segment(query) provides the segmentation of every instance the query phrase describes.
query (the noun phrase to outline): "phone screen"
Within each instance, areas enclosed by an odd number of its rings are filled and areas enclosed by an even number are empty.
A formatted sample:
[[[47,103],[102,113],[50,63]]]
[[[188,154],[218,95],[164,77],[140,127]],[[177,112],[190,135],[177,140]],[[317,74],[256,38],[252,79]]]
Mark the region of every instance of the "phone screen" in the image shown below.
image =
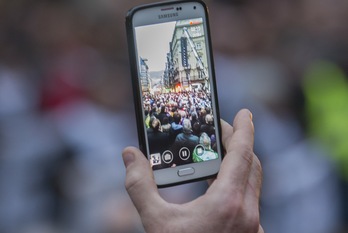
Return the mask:
[[[141,102],[143,113],[143,126],[146,133],[145,138],[147,145],[148,158],[154,170],[194,163],[198,163],[218,159],[221,153],[220,148],[216,143],[219,136],[216,125],[216,111],[212,91],[211,69],[207,47],[207,40],[203,18],[186,19],[134,27],[138,68],[138,83],[141,94]]]

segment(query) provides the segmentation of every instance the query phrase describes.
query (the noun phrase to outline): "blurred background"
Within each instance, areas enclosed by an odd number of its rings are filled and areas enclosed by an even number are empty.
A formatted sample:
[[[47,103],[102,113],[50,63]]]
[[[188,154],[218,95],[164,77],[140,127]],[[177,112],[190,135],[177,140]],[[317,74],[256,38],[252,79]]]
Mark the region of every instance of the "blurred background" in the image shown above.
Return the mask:
[[[1,0],[0,5],[0,232],[9,233],[73,232],[98,233],[143,233],[139,218],[124,189],[125,171],[121,157],[122,148],[129,145],[137,145],[137,141],[124,22],[124,17],[128,9],[138,4],[151,2],[147,0]],[[256,133],[255,150],[263,164],[264,182],[261,203],[262,224],[266,233],[339,233],[348,232],[348,31],[346,24],[348,20],[348,1],[342,0],[207,0],[209,6],[221,116],[230,123],[239,108],[249,108],[253,113]],[[204,181],[160,190],[166,200],[177,203],[187,202],[204,193],[207,187]]]

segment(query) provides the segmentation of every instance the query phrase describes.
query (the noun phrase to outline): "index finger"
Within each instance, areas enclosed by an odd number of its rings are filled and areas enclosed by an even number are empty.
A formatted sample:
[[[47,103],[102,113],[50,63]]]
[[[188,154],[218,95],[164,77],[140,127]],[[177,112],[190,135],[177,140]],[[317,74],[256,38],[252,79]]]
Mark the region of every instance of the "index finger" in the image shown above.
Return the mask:
[[[249,175],[253,161],[254,129],[251,114],[249,110],[244,109],[239,111],[234,120],[233,128],[227,122],[222,122],[222,138],[226,153],[221,165],[220,171],[217,178],[222,187],[229,187],[236,191],[244,191]]]

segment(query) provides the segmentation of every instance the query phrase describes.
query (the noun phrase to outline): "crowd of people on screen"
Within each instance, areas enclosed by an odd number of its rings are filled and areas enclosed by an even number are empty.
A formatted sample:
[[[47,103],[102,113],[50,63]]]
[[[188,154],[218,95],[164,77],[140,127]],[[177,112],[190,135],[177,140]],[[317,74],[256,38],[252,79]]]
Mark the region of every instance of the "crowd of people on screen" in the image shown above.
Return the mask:
[[[199,162],[217,158],[216,145],[216,136],[213,112],[211,106],[211,95],[201,91],[186,91],[184,92],[177,92],[154,94],[147,93],[143,97],[145,119],[145,123],[147,131],[147,136],[150,149],[150,154],[156,154],[160,155],[169,150],[173,158],[169,160],[171,162],[157,163],[153,163],[154,169],[164,167],[175,166],[193,162]],[[182,148],[186,149],[187,156],[184,158],[180,156]]]

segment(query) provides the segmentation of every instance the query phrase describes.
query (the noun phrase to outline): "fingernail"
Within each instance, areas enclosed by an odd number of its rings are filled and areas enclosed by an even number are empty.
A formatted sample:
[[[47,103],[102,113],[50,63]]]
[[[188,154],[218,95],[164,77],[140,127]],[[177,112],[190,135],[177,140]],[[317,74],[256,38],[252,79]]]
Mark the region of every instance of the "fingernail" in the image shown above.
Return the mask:
[[[132,153],[126,153],[124,154],[123,155],[123,161],[126,168],[135,160],[135,155]]]
[[[251,112],[250,111],[250,116],[251,122],[253,120],[253,116]]]

